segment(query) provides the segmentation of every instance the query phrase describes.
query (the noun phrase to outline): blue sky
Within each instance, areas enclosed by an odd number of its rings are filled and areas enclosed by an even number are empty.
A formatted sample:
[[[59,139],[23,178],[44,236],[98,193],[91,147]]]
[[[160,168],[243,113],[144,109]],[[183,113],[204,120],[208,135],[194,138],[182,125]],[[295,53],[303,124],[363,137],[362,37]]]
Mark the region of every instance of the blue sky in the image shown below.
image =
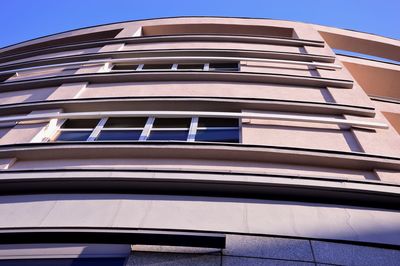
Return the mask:
[[[306,22],[373,33],[397,39],[400,39],[400,0],[314,0],[203,0],[199,1],[194,0],[97,0],[6,0],[1,3],[1,13],[0,20],[1,30],[0,47],[42,36],[73,29],[101,24],[121,21],[171,16],[233,16],[281,19]]]

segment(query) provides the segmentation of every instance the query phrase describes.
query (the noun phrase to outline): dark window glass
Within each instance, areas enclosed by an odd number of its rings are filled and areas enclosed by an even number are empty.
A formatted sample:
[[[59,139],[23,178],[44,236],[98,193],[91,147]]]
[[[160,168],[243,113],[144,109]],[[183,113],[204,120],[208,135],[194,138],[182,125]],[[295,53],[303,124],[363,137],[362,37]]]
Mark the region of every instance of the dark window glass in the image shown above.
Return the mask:
[[[145,64],[143,67],[144,70],[155,70],[162,69],[162,70],[166,69],[170,70],[172,68],[172,64]]]
[[[140,130],[111,130],[109,131],[101,131],[100,135],[98,136],[97,140],[102,141],[125,140],[135,140],[133,141],[139,140],[139,138],[141,134],[142,131]]]
[[[187,140],[188,132],[188,131],[184,130],[186,131],[158,131],[152,130],[147,140],[170,140],[185,141]]]
[[[115,71],[122,70],[136,70],[138,66],[139,65],[114,65],[112,69],[113,70],[117,70]]]
[[[107,128],[125,128],[140,127],[144,127],[146,123],[147,119],[146,117],[127,117],[125,118],[109,118],[106,123],[104,127]]]
[[[204,64],[178,64],[178,70],[203,70],[204,66]]]
[[[34,266],[123,266],[126,258],[61,258],[59,259],[41,259],[7,260],[0,260],[0,266],[27,266],[25,265]]]
[[[198,130],[196,134],[195,140],[197,141],[214,142],[222,142],[239,143],[239,130],[237,129],[225,129],[221,130]]]
[[[0,82],[6,81],[6,80],[15,75],[15,73],[11,73],[13,74],[6,74],[0,75]]]
[[[203,117],[199,118],[198,127],[237,127],[239,126],[239,122],[238,119],[224,118],[214,118]]]
[[[67,128],[71,129],[76,128],[95,128],[99,121],[98,119],[68,119],[62,126],[62,128]]]
[[[209,68],[211,70],[222,70],[231,71],[238,70],[238,63],[210,63]]]
[[[86,141],[90,135],[91,133],[91,131],[61,131],[57,138],[57,141]]]
[[[188,128],[190,127],[191,119],[192,118],[156,118],[153,125],[154,128]]]

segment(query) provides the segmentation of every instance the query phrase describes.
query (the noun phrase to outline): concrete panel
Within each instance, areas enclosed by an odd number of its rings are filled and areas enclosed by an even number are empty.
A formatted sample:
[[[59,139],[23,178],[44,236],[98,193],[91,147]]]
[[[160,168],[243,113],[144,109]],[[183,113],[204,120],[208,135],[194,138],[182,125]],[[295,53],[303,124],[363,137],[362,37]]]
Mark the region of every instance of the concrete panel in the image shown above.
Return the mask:
[[[133,252],[127,261],[126,266],[141,265],[150,265],[159,266],[163,265],[174,266],[183,266],[190,265],[197,266],[195,265],[208,266],[217,266],[221,265],[221,260],[220,256],[215,255],[193,254],[177,254],[169,253]]]
[[[362,246],[345,244],[324,242],[318,241],[311,241],[315,257],[316,262],[321,263],[326,263],[338,265],[350,265],[365,266],[374,265],[395,266],[399,265],[400,259],[400,250],[395,250]]]
[[[313,261],[311,246],[308,240],[287,239],[283,238],[263,237],[239,235],[227,235],[227,245],[223,252],[224,255],[234,256],[251,257],[264,258],[288,260]]]

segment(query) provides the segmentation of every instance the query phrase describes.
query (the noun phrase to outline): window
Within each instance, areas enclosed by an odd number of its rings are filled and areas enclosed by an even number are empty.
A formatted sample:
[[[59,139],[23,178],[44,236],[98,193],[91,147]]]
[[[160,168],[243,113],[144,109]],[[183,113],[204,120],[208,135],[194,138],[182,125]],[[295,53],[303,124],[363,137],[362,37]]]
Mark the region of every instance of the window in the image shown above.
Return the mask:
[[[238,71],[240,70],[238,62],[216,62],[212,63],[185,63],[163,64],[120,64],[122,65],[117,64],[112,67],[112,71],[163,71],[167,70],[176,71]]]
[[[240,143],[240,128],[238,119],[227,118],[187,117],[180,118],[150,117],[109,117],[111,118],[93,119],[70,119],[66,120],[59,130],[53,141],[190,141],[219,142]]]
[[[127,65],[123,64],[125,65],[114,65],[112,68],[112,70],[117,71],[132,71],[137,70],[138,66],[138,65],[131,64]]]
[[[209,66],[209,70],[212,71],[238,71],[239,69],[238,63],[234,63],[230,62],[228,63],[210,63]]]
[[[171,70],[171,69],[173,65],[171,64],[144,64],[142,68],[142,70]]]
[[[200,71],[204,69],[204,65],[206,64],[178,64],[177,69],[180,70],[198,70]]]
[[[195,138],[196,141],[215,142],[226,142],[235,143],[239,142],[239,129],[238,131],[239,125],[237,119],[213,118],[199,118],[197,130]]]
[[[87,141],[91,134],[94,129],[98,123],[99,119],[75,119],[71,120],[69,119],[64,123],[59,131],[57,138],[58,141]]]

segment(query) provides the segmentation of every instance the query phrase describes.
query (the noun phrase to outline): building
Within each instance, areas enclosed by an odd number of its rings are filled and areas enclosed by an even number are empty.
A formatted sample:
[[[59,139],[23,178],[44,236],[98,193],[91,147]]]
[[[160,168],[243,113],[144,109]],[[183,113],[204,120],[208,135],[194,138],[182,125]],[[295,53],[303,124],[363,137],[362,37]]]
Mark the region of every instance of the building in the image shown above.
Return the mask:
[[[0,49],[0,165],[2,169],[0,173],[0,265],[138,265],[154,263],[176,265],[400,265],[400,87],[400,41],[371,34],[296,22],[261,19],[204,17],[180,17],[125,22],[80,29],[35,39]],[[384,62],[359,55],[363,54],[393,60]],[[347,52],[356,52],[359,56],[350,56]]]

